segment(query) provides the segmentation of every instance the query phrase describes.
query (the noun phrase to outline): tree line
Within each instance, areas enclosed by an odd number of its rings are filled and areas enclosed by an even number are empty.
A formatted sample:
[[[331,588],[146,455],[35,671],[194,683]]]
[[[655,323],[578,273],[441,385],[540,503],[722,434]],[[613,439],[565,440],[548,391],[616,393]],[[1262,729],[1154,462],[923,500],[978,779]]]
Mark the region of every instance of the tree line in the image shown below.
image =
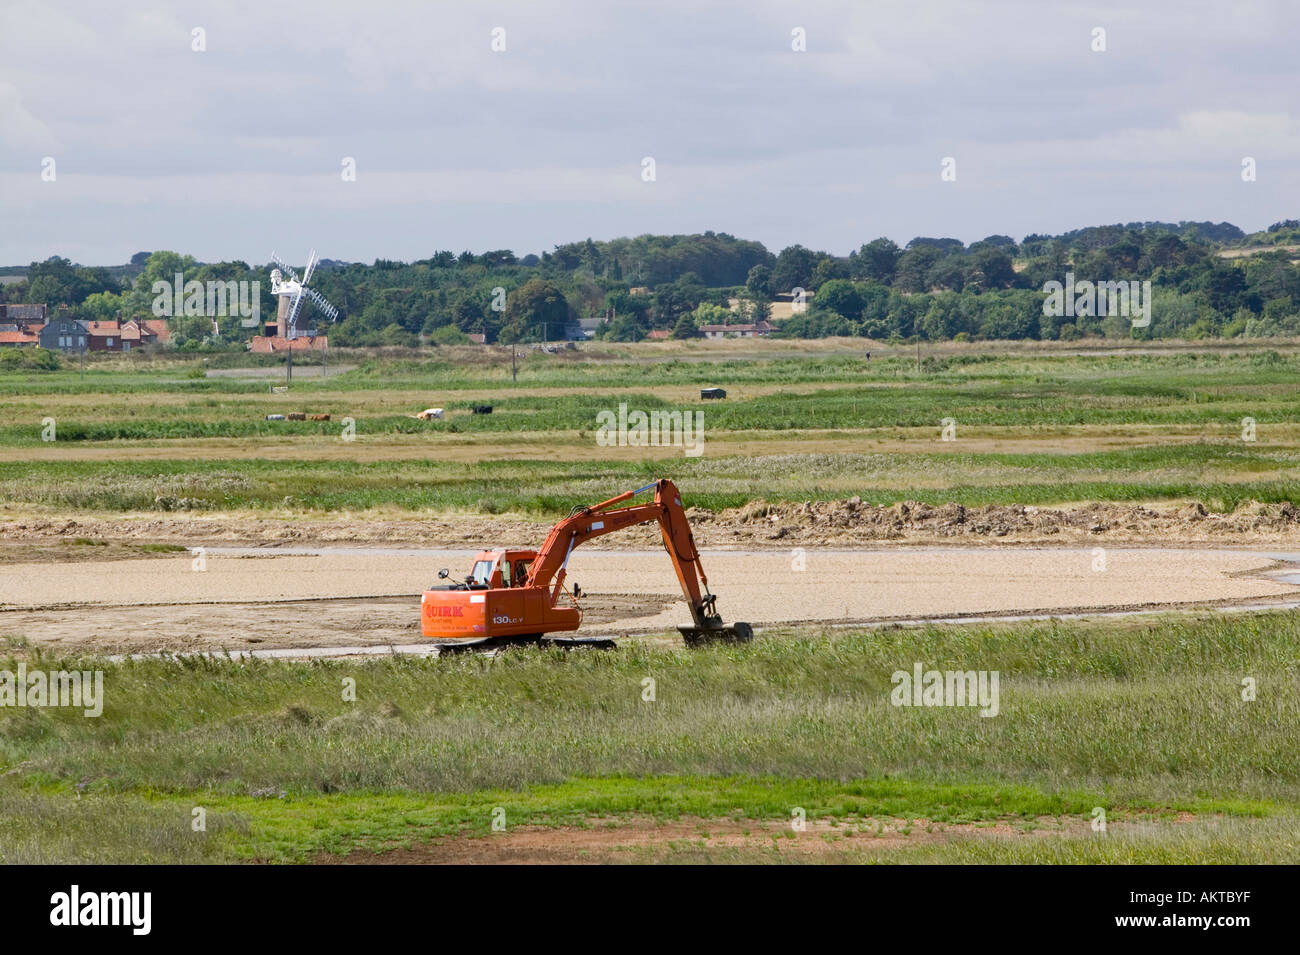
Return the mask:
[[[1088,336],[1221,337],[1300,334],[1300,269],[1294,260],[1300,241],[1300,220],[1285,220],[1251,236],[1227,222],[1142,222],[1090,227],[1057,235],[991,236],[968,245],[955,238],[917,237],[903,245],[877,237],[844,256],[793,245],[773,254],[760,243],[714,232],[581,241],[518,258],[511,250],[435,254],[412,263],[380,259],[370,264],[323,261],[311,283],[340,310],[340,320],[327,328],[333,343],[344,346],[454,344],[476,335],[500,342],[556,340],[580,317],[607,317],[598,334],[612,340],[638,340],[659,329],[679,338],[695,337],[700,326],[769,319],[774,300],[802,299],[807,306],[779,324],[777,334],[790,337],[861,336],[876,339],[1069,339]],[[203,263],[175,251],[139,252],[126,266],[86,268],[57,257],[30,264],[24,280],[0,287],[2,301],[67,306],[77,318],[107,320],[151,316],[158,281],[258,281],[262,316],[273,318],[277,302],[270,292],[269,267],[238,261]],[[1044,286],[1071,276],[1078,280],[1151,282],[1153,293],[1150,325],[1137,330],[1123,315],[1044,315]],[[213,321],[209,315],[173,317],[173,341],[183,348],[236,347],[254,332],[232,317]]]

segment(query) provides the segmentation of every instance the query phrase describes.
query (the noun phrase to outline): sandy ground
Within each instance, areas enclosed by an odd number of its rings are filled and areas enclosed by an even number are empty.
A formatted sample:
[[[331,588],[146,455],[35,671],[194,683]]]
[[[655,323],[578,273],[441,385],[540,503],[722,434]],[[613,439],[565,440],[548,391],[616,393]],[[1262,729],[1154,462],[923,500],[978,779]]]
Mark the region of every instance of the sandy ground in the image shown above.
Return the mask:
[[[70,563],[35,562],[0,564],[0,635],[61,651],[132,652],[369,645],[418,642],[419,595],[442,567],[467,573],[470,553],[367,551],[353,549],[294,555],[208,551],[199,565],[190,554]],[[756,552],[705,552],[703,563],[724,618],[765,626],[798,623],[833,623],[988,614],[1053,613],[1227,604],[1292,597],[1300,588],[1264,575],[1282,565],[1258,554],[1218,550],[1117,549],[939,548],[857,551],[811,549]],[[581,634],[622,634],[668,630],[690,621],[667,556],[661,551],[579,551],[570,561],[568,581],[581,583],[590,615]]]

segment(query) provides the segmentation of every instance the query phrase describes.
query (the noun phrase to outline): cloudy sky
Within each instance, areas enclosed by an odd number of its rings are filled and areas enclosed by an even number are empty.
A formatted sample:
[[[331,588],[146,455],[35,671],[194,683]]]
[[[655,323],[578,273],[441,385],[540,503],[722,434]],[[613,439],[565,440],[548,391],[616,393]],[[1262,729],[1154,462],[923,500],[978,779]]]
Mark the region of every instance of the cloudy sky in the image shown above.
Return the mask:
[[[842,254],[875,237],[1014,235],[1133,220],[1228,220],[1250,231],[1300,214],[1300,133],[1295,116],[1300,5],[1291,0],[1148,0],[1122,5],[1035,0],[710,3],[706,0],[457,2],[212,0],[208,2],[0,0],[0,264],[22,264],[57,253],[85,264],[120,264],[136,251],[168,248],[209,260],[266,261],[272,249],[300,261],[310,246],[335,259],[422,258],[439,249],[539,251],[587,237],[716,230],[760,240],[775,250],[796,242]],[[1257,181],[1242,182],[1242,157],[1256,159]],[[955,158],[956,181],[941,181],[943,157]],[[1105,52],[1092,51],[1097,27],[1105,30]],[[806,53],[792,50],[796,28],[806,36]],[[654,158],[654,182],[643,179],[644,158]],[[504,30],[505,51],[491,49],[497,28]],[[353,182],[342,175],[348,157],[356,163]]]

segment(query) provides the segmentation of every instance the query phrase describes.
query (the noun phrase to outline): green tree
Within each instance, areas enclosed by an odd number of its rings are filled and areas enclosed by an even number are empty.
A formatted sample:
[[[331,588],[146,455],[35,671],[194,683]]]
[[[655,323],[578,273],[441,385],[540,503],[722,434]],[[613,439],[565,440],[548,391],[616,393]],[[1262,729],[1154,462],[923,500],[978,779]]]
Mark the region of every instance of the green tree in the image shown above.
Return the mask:
[[[807,289],[812,287],[812,276],[818,260],[822,256],[800,245],[796,244],[781,251],[772,270],[771,281],[771,289],[787,294],[797,287]]]
[[[853,278],[862,279],[888,285],[893,283],[901,254],[900,248],[892,240],[882,237],[863,245],[855,255],[851,257],[851,273]]]
[[[469,344],[471,340],[468,335],[453,325],[445,325],[432,331],[429,336],[431,342],[437,345],[460,345]]]
[[[393,346],[414,347],[418,342],[417,336],[397,323],[391,323],[381,331],[381,339],[384,345]]]
[[[707,290],[695,275],[689,272],[673,282],[656,288],[654,299],[654,319],[657,326],[663,328],[675,326],[677,320],[682,314],[694,310],[704,298]]]
[[[550,340],[562,337],[565,326],[570,318],[569,305],[560,287],[551,281],[533,278],[508,295],[503,326],[498,337],[501,342],[510,343],[521,341]]]
[[[841,279],[834,279],[825,283],[818,291],[814,301],[815,307],[834,312],[843,318],[856,319],[861,315],[864,303],[861,293],[855,283]]]
[[[922,245],[909,249],[900,255],[895,278],[895,286],[904,291],[915,293],[929,292],[929,273],[941,257],[941,253],[932,246]]]

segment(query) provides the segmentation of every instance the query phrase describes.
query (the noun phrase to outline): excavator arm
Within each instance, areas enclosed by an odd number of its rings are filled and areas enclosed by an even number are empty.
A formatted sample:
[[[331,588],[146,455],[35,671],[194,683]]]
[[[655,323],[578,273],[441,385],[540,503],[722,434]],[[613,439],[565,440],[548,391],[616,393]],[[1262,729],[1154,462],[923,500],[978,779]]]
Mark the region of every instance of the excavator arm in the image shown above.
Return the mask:
[[[652,484],[620,495],[595,505],[575,508],[569,516],[554,526],[530,567],[527,586],[550,589],[550,602],[553,607],[562,593],[568,560],[575,548],[594,538],[652,521],[658,522],[665,546],[691,610],[694,626],[679,628],[689,645],[715,640],[746,642],[752,638],[752,629],[746,622],[725,626],[715,608],[716,597],[709,592],[708,584],[678,490],[670,480],[661,479]],[[638,495],[653,489],[653,502],[617,507]]]

